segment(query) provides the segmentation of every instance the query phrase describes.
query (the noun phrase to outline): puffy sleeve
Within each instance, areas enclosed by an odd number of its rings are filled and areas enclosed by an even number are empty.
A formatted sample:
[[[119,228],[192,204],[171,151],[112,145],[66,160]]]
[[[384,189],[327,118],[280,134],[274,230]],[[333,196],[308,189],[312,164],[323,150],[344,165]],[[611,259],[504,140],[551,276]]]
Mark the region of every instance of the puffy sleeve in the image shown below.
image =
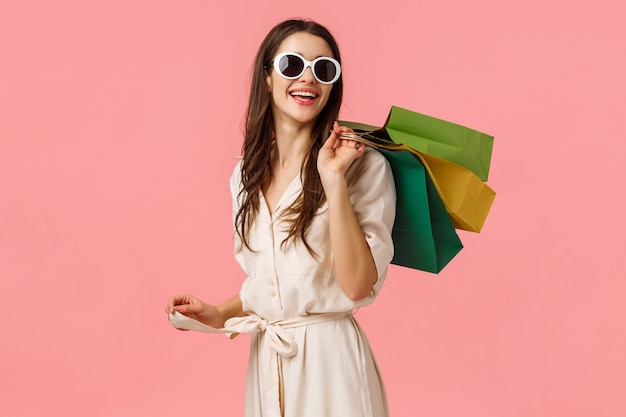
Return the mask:
[[[243,244],[241,238],[235,229],[235,218],[240,206],[240,198],[239,193],[242,187],[241,180],[241,160],[236,165],[230,178],[230,188],[232,204],[232,218],[234,241],[234,251],[235,259],[243,270],[247,273],[245,266],[244,257],[242,248]]]
[[[394,248],[391,234],[395,217],[396,201],[396,192],[392,172],[389,163],[381,153],[374,149],[367,147],[364,155],[356,161],[347,173],[350,197],[356,215],[370,249],[377,269],[378,279],[373,288],[373,294],[369,301],[377,295],[383,285],[389,264],[393,258]],[[369,303],[366,298],[363,304]]]

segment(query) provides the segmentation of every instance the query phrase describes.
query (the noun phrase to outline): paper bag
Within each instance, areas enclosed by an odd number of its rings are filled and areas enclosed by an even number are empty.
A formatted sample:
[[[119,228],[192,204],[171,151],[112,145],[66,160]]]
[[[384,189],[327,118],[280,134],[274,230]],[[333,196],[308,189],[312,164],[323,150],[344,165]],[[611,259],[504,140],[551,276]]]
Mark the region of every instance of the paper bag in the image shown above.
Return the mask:
[[[456,255],[463,247],[450,218],[426,170],[417,157],[405,150],[399,151],[379,149],[390,163],[394,178],[397,196],[396,211],[396,216],[392,232],[395,253],[392,262],[394,264],[435,273],[440,272]]]

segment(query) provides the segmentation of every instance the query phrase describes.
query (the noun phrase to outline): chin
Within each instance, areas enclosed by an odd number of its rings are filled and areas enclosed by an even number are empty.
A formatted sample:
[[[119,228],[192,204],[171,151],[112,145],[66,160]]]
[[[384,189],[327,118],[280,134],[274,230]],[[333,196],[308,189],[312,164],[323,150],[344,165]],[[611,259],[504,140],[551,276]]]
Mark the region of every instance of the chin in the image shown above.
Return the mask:
[[[304,124],[314,122],[317,118],[321,112],[322,111],[316,111],[314,112],[308,112],[298,113],[293,115],[293,118],[299,122]]]

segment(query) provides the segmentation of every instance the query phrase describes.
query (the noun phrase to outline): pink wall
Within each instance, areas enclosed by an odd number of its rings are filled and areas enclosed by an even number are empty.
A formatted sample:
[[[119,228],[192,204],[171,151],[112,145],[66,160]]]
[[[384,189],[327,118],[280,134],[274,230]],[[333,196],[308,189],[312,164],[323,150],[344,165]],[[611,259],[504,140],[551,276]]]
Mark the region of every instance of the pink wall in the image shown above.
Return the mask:
[[[162,310],[169,294],[188,290],[216,303],[236,292],[243,278],[231,255],[230,206],[227,181],[239,150],[250,63],[263,36],[274,23],[292,16],[311,16],[334,31],[343,50],[346,96],[342,118],[382,124],[392,104],[460,123],[496,136],[490,182],[499,194],[481,235],[460,233],[466,249],[438,276],[393,266],[378,302],[356,314],[370,338],[386,380],[392,415],[441,417],[626,416],[626,368],[624,222],[626,71],[622,1],[531,1],[512,3],[492,0],[431,2],[390,0],[371,5],[358,1],[279,2],[126,0],[56,2],[20,0],[0,4],[0,293],[2,297],[0,360],[0,416],[241,416],[248,343],[246,335],[230,342],[223,337],[174,331]]]

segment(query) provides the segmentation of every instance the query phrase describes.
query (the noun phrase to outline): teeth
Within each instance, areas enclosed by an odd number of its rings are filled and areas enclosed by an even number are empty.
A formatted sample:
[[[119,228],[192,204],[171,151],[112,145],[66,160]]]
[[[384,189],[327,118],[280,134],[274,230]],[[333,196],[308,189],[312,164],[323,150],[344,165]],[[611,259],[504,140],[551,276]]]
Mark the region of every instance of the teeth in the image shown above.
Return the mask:
[[[315,98],[316,96],[316,95],[310,92],[299,91],[295,91],[290,93],[292,94],[290,95],[298,96]]]

